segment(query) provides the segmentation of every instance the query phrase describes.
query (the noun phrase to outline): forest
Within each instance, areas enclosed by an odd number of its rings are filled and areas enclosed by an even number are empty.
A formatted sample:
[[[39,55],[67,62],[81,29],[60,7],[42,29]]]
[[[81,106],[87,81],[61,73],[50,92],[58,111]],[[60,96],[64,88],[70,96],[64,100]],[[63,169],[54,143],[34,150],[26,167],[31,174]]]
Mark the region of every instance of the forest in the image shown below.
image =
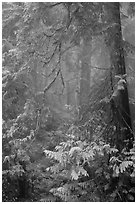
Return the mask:
[[[135,2],[129,2],[15,2],[2,2],[2,9],[2,202],[135,202],[135,77]]]

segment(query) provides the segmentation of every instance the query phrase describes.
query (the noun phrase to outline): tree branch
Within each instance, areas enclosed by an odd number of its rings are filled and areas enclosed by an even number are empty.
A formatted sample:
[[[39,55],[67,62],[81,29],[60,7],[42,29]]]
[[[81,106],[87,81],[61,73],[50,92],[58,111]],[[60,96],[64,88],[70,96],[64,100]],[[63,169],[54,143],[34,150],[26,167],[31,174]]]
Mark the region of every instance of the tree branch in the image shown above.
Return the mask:
[[[45,87],[43,93],[44,91],[44,95],[46,92],[52,85],[56,80],[60,72],[60,69],[59,69],[55,77],[47,87]]]
[[[53,4],[49,4],[52,2],[47,2],[45,5],[45,7],[49,8],[53,8],[55,6],[63,4],[63,2],[57,2]]]
[[[60,42],[59,49],[59,60],[60,68],[59,66],[60,71],[60,75],[63,86],[63,88],[62,93],[65,87],[64,79],[62,73],[61,66],[60,61],[61,63],[61,44]]]

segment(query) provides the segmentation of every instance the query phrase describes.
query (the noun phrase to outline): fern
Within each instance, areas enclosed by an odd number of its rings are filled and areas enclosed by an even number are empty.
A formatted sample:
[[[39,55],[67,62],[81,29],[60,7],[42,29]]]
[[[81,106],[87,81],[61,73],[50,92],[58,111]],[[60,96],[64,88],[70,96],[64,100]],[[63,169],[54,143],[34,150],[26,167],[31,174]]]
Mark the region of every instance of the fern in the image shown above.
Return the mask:
[[[60,197],[63,201],[68,202],[70,198],[70,193],[69,189],[65,186],[57,188],[55,188],[51,189],[50,192],[54,194],[56,196]]]
[[[122,173],[126,171],[126,169],[130,167],[131,166],[133,166],[133,161],[124,161],[120,164],[119,169],[121,173]]]
[[[131,167],[133,167],[132,174],[133,172],[132,176],[134,175],[133,171],[134,173],[135,163],[135,150],[134,148],[130,150],[130,152],[125,151],[125,150],[124,148],[122,152],[123,154],[123,158],[122,155],[114,156],[113,155],[110,159],[110,163],[114,164],[112,165],[113,169],[113,176],[114,176],[118,177],[121,172],[122,175],[125,171],[126,172],[127,169],[131,169]]]

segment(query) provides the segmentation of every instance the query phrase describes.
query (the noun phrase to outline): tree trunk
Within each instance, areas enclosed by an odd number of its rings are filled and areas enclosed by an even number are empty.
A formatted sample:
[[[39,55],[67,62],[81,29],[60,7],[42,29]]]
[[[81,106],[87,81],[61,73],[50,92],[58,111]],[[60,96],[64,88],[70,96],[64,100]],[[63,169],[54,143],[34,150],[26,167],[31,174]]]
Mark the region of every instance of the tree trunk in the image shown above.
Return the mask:
[[[105,5],[108,18],[107,20],[109,24],[110,27],[107,34],[107,43],[109,46],[110,50],[111,70],[113,76],[113,85],[115,93],[112,97],[112,109],[114,118],[117,122],[117,129],[119,132],[118,136],[115,142],[116,145],[119,150],[123,149],[125,146],[128,149],[132,148],[133,142],[132,143],[133,138],[130,113],[129,104],[128,92],[126,83],[120,85],[125,88],[123,89],[118,88],[118,83],[120,83],[120,79],[122,80],[126,80],[123,75],[127,74],[126,73],[124,54],[122,43],[121,18],[120,20],[120,3],[114,2],[111,3],[106,3]],[[121,76],[120,78],[114,77],[117,75]]]
[[[34,93],[37,93],[38,89],[37,82],[38,84],[37,75],[37,64],[38,66],[37,58],[34,58],[34,59],[31,66],[32,66],[31,69],[32,82]]]
[[[80,57],[80,61],[81,63],[80,67],[81,71],[80,78],[80,85],[79,102],[80,109],[79,112],[79,116],[81,117],[85,110],[87,106],[89,101],[90,85],[90,76],[91,68],[90,70],[91,58],[91,47],[90,43],[85,40],[82,40],[81,45],[82,49]]]
[[[71,105],[70,100],[71,102],[70,96],[71,98],[70,93],[70,85],[68,81],[66,83],[67,95],[67,105]]]

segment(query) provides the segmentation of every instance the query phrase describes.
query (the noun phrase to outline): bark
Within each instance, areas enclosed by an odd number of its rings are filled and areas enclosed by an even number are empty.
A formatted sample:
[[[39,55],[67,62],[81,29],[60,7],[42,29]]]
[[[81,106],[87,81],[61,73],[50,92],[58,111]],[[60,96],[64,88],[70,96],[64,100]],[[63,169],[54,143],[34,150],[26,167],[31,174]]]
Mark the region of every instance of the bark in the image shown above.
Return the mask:
[[[107,37],[110,50],[111,70],[113,77],[114,75],[113,82],[115,86],[115,90],[117,88],[117,84],[119,79],[115,78],[116,75],[121,75],[121,77],[126,74],[126,72],[124,54],[122,43],[121,18],[120,20],[120,3],[114,2],[105,4],[108,18],[108,21],[111,26],[108,32],[108,36]],[[132,144],[133,136],[132,132],[131,121],[129,105],[129,99],[128,95],[127,84],[124,84],[124,90],[117,90],[117,94],[115,98],[117,100],[112,100],[112,108],[113,114],[117,123],[117,130],[118,128],[120,134],[118,134],[118,136],[115,142],[118,149],[120,150],[124,147],[128,147],[126,148],[128,149],[132,148]]]

